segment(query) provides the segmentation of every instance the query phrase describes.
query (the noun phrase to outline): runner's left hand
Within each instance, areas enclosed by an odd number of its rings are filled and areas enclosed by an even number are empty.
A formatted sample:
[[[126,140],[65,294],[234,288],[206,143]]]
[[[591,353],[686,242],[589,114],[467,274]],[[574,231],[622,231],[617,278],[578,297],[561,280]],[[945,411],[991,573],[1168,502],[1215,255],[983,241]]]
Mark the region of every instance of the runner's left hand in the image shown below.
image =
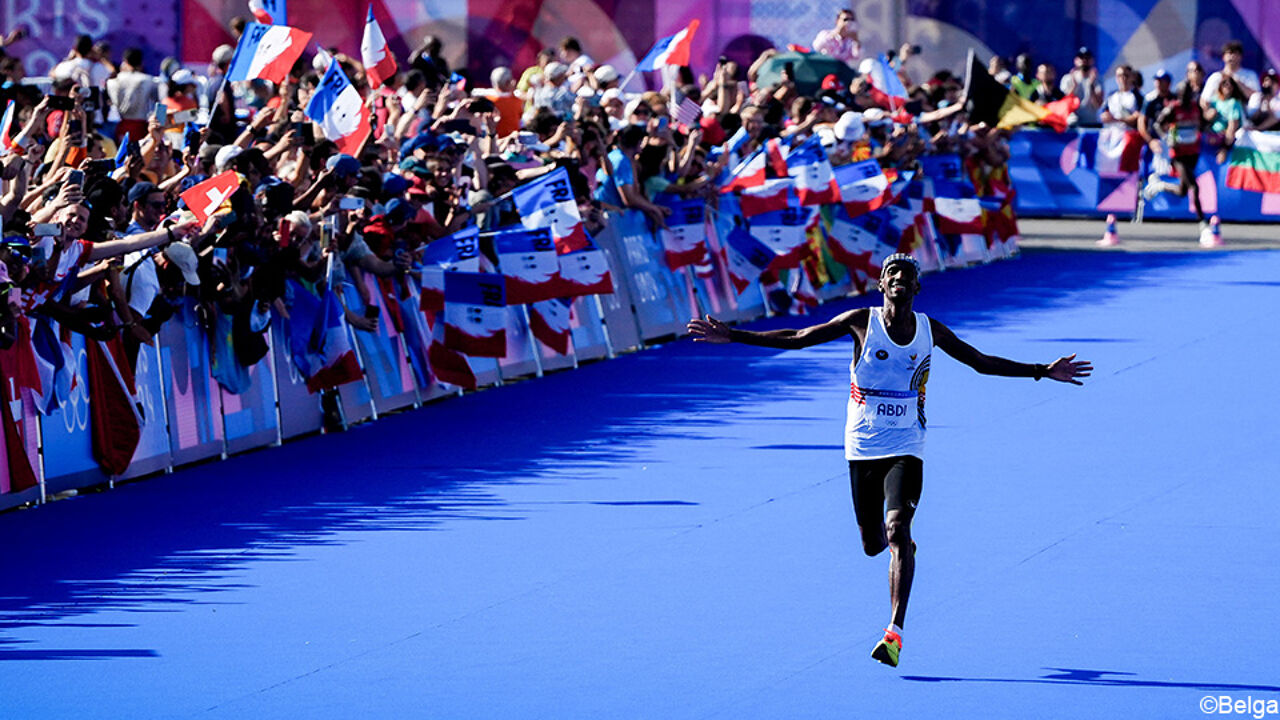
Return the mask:
[[[1066,382],[1077,385],[1084,384],[1075,378],[1090,377],[1093,368],[1090,361],[1075,361],[1076,353],[1072,355],[1060,358],[1049,365],[1046,377],[1062,382]]]

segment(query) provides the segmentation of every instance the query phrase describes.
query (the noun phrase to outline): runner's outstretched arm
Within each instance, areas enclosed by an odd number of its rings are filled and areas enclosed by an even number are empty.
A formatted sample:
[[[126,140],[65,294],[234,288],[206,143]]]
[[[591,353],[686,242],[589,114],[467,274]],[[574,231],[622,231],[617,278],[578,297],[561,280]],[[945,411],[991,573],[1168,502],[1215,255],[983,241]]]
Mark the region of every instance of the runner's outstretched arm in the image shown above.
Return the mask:
[[[1021,363],[1000,357],[983,354],[967,343],[959,339],[951,330],[938,320],[930,318],[931,328],[935,345],[952,357],[982,374],[1010,377],[1031,377],[1037,380],[1043,377],[1079,385],[1084,384],[1075,378],[1089,377],[1093,368],[1089,361],[1074,361],[1075,354],[1060,358],[1050,364],[1033,364]]]
[[[707,342],[719,344],[733,342],[757,346],[784,349],[796,349],[820,344],[848,336],[851,332],[853,319],[859,314],[867,314],[867,308],[862,308],[846,312],[825,323],[797,330],[787,329],[757,332],[731,328],[709,315],[702,319],[692,319],[686,327],[694,337],[695,342]]]

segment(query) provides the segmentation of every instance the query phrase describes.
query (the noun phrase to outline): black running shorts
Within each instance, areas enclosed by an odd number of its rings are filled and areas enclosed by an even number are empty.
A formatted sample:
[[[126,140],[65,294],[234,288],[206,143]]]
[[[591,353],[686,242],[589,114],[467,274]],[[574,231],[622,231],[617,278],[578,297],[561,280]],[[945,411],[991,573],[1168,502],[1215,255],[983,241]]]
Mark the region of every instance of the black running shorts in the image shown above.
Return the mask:
[[[849,461],[850,480],[855,513],[859,527],[876,527],[883,524],[886,511],[905,508],[914,510],[921,496],[922,486],[923,464],[921,459],[913,456],[896,456],[882,459]]]

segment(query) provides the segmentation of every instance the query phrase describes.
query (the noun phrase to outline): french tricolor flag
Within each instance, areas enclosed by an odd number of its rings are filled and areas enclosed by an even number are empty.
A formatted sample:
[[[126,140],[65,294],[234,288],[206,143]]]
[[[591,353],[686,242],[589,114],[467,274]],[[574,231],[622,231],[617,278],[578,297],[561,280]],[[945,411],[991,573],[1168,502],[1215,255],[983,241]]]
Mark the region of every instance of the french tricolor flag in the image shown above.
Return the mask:
[[[326,289],[320,298],[298,283],[293,284],[293,304],[290,311],[290,348],[295,365],[306,380],[307,389],[313,393],[358,380],[363,377],[345,322],[343,307],[332,289]]]
[[[727,269],[736,292],[740,294],[755,282],[777,256],[772,250],[741,227],[735,227],[725,236],[722,246]]]
[[[305,110],[307,117],[321,126],[326,139],[333,141],[339,147],[339,152],[356,156],[360,147],[371,132],[369,109],[361,95],[345,76],[337,62],[331,60],[329,66],[312,96]]]
[[[513,190],[511,194],[524,227],[533,230],[546,228],[550,230],[558,252],[563,255],[590,246],[567,172],[563,167],[557,169]]]
[[[839,188],[843,206],[849,216],[854,217],[870,212],[891,203],[905,187],[905,183],[894,182],[898,179],[896,171],[884,172],[876,160],[865,160],[835,168],[834,177]]]
[[[255,19],[260,23],[268,25],[287,25],[287,11],[286,0],[249,0],[249,8]]]
[[[532,334],[541,342],[562,355],[568,354],[571,336],[572,301],[568,299],[551,299],[531,304],[529,321]]]
[[[445,345],[446,328],[444,323],[437,323],[432,331],[431,340],[428,351],[428,358],[432,375],[437,381],[470,390],[475,390],[477,386],[477,379],[466,357],[457,351]]]
[[[660,39],[639,63],[636,68],[637,71],[652,71],[667,66],[687,66],[690,62],[690,51],[693,38],[700,24],[700,20],[695,19],[690,22],[688,26],[673,35]]]
[[[732,170],[730,180],[721,186],[720,192],[725,193],[761,185],[767,178],[767,164],[763,149],[758,149]]]
[[[805,206],[840,203],[840,188],[835,179],[834,171],[817,135],[813,135],[802,144],[793,148],[787,156],[788,175],[794,180],[800,204]]]
[[[444,345],[469,356],[502,358],[506,353],[506,323],[507,319],[504,278],[501,274],[489,273],[449,272],[445,274]]]
[[[446,237],[438,239],[430,243],[424,248],[419,273],[421,291],[420,302],[420,309],[427,312],[440,312],[444,310],[445,296],[445,274],[450,271],[479,272],[478,228],[471,226]]]
[[[362,60],[371,89],[376,89],[396,73],[397,65],[395,60],[390,51],[384,36],[375,18],[370,4],[368,9],[361,46]]]
[[[248,23],[237,45],[226,79],[232,82],[262,79],[278,84],[283,81],[312,38],[312,34],[289,26]]]
[[[891,111],[899,109],[905,105],[907,97],[907,92],[896,72],[892,67],[884,54],[880,54],[873,63],[868,78],[871,87],[870,93],[877,104]]]
[[[560,263],[549,227],[530,230],[519,225],[500,229],[484,235],[492,239],[494,250],[497,256],[499,268],[506,279],[506,296],[508,305],[534,303],[558,297],[563,289],[560,274]]]

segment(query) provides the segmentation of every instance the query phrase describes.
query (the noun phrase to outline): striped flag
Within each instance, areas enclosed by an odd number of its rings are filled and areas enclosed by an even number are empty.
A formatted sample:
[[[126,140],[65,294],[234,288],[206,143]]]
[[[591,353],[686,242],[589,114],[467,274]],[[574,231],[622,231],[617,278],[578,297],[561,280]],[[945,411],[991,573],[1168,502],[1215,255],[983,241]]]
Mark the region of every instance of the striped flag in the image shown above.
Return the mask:
[[[371,89],[377,89],[388,79],[395,75],[397,68],[396,62],[390,51],[385,38],[375,18],[370,4],[368,10],[361,45],[361,57]]]
[[[418,268],[421,287],[420,309],[429,312],[440,312],[444,310],[445,294],[445,277],[448,271],[480,272],[478,230],[474,225],[446,237],[435,240],[426,246]]]
[[[687,128],[691,128],[697,125],[702,115],[701,107],[695,102],[688,97],[684,97],[674,110],[674,115],[677,122]]]
[[[1229,156],[1226,180],[1227,187],[1254,192],[1280,194],[1280,136],[1275,133],[1246,130],[1237,134],[1235,143]]]
[[[840,188],[835,178],[834,172],[826,153],[822,146],[820,136],[813,135],[800,145],[792,149],[786,156],[788,174],[795,182],[799,203],[804,206],[835,204],[841,201]]]
[[[529,320],[532,333],[541,342],[563,356],[569,352],[571,334],[572,300],[563,298],[531,303]]]
[[[305,109],[306,116],[321,126],[326,139],[334,142],[342,153],[356,155],[360,147],[371,132],[370,110],[360,93],[347,78],[336,61],[331,60],[326,71],[312,95]]]
[[[705,219],[706,203],[702,198],[688,199],[681,199],[670,196],[662,199],[660,204],[671,209],[666,228],[660,230],[665,262],[670,269],[674,270],[699,263],[707,254]]]
[[[491,239],[498,261],[499,268],[506,279],[506,298],[509,305],[532,303],[558,297],[562,289],[559,260],[549,228],[527,229],[521,226],[500,228],[492,233],[485,233],[481,237]]]
[[[255,19],[260,23],[268,25],[288,25],[286,0],[249,0],[249,8]]]
[[[636,67],[636,71],[652,71],[667,66],[687,66],[690,62],[690,50],[693,38],[700,24],[700,20],[694,18],[689,25],[673,35],[659,39],[652,48],[641,60]]]
[[[312,34],[289,26],[248,23],[237,45],[226,79],[231,82],[246,81],[261,78],[277,84],[283,81],[312,38]]]

